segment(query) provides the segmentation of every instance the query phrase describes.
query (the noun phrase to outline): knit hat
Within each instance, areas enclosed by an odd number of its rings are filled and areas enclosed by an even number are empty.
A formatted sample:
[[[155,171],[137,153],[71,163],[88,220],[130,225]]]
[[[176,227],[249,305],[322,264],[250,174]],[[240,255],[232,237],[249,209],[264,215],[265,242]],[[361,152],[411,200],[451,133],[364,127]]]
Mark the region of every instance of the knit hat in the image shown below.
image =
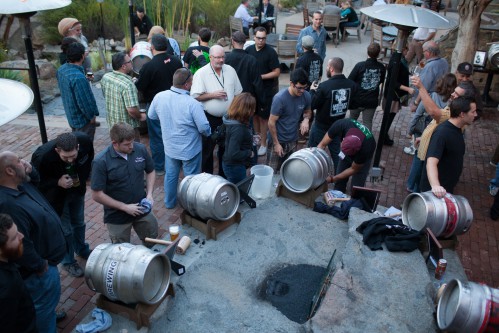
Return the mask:
[[[66,36],[67,32],[75,26],[75,25],[80,23],[77,19],[73,18],[64,18],[59,22],[58,26],[58,30],[59,32],[62,36]]]
[[[302,37],[301,41],[302,45],[303,48],[308,49],[312,49],[314,45],[314,41],[313,37],[307,35],[307,36]]]
[[[348,156],[352,156],[354,155],[361,149],[362,143],[365,137],[364,133],[357,128],[353,128],[349,129],[345,137],[341,143],[341,150],[344,154]]]
[[[232,38],[236,43],[243,44],[246,42],[246,36],[243,32],[239,31],[236,31],[232,36]]]
[[[457,68],[457,72],[464,75],[472,75],[473,73],[473,67],[470,63],[466,62],[462,62],[464,63],[460,63]]]

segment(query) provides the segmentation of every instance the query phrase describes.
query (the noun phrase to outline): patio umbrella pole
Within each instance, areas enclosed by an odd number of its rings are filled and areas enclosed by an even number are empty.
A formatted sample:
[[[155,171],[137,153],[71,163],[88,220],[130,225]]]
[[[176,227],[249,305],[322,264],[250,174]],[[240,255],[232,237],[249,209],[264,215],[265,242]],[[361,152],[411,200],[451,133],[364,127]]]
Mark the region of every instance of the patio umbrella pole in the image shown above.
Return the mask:
[[[42,105],[40,92],[37,75],[33,51],[31,37],[30,16],[34,15],[37,12],[31,12],[29,13],[25,13],[14,15],[19,18],[22,28],[22,37],[24,40],[26,50],[29,69],[28,71],[32,90],[34,95],[34,101],[35,109],[37,113],[40,132],[42,143],[46,143],[48,141]]]

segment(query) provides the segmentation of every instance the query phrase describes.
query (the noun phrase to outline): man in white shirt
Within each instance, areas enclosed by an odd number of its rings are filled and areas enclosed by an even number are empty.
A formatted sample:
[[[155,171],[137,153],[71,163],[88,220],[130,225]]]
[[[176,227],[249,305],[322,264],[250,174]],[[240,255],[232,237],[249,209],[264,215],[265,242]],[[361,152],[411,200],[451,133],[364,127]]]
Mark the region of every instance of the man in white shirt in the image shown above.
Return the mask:
[[[215,132],[218,126],[222,125],[223,121],[222,118],[228,109],[234,97],[242,92],[242,87],[236,72],[233,67],[224,64],[225,58],[225,53],[223,48],[219,45],[215,45],[210,48],[210,63],[201,68],[194,75],[190,95],[203,104],[204,110],[211,127],[211,133]],[[203,137],[202,162],[202,172],[213,173],[213,152],[215,145],[209,137]],[[218,157],[220,166],[222,165],[223,150],[219,146]],[[223,176],[223,169],[219,167],[219,175]]]
[[[249,36],[249,25],[259,18],[256,16],[250,16],[248,12],[249,0],[241,0],[241,3],[237,9],[234,15],[235,18],[239,18],[242,19],[243,27],[243,31],[246,36]]]

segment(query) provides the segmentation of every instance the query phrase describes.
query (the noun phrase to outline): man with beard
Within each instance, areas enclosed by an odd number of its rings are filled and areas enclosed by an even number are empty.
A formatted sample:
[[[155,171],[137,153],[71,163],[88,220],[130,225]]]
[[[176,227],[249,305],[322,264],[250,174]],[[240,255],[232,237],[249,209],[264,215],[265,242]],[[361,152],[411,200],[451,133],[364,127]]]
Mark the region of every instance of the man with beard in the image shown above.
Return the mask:
[[[0,281],[2,281],[0,288],[0,326],[3,332],[21,333],[36,332],[35,319],[35,311],[33,302],[14,262],[23,255],[23,246],[22,242],[24,235],[18,231],[17,227],[11,217],[6,214],[0,214]]]
[[[18,229],[24,236],[23,243],[24,251],[21,257],[16,261],[22,278],[34,303],[36,311],[36,327],[39,332],[51,333],[56,332],[56,316],[55,309],[59,301],[61,290],[59,273],[57,267],[66,253],[66,244],[61,226],[61,222],[58,215],[49,203],[30,181],[31,165],[26,161],[21,159],[14,152],[7,151],[0,153],[0,213],[9,214],[15,222]]]
[[[137,89],[131,78],[128,74],[132,71],[132,64],[130,56],[122,51],[113,55],[112,62],[113,72],[106,73],[101,80],[102,91],[106,101],[107,118],[108,128],[113,127],[115,123],[124,122],[129,124],[134,128],[135,134],[135,141],[140,142],[140,136],[139,131],[140,121],[146,121],[146,113],[141,113],[139,108],[138,95]]]

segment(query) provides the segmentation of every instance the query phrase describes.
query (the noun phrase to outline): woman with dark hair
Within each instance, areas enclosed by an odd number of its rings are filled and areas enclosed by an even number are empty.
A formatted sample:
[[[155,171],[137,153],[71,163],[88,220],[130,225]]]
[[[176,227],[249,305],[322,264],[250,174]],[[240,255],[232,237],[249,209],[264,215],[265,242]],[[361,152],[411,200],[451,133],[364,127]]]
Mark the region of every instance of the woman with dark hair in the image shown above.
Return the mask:
[[[61,65],[65,64],[67,62],[67,58],[66,53],[68,46],[73,43],[78,41],[76,38],[72,37],[64,37],[61,43],[61,48],[62,52],[59,54],[59,58],[60,64]]]
[[[424,161],[417,157],[417,148],[420,141],[420,137],[426,127],[432,119],[432,116],[427,113],[422,102],[420,103],[409,125],[409,134],[414,135],[415,136],[414,147],[414,156],[407,182],[407,191],[419,193],[420,192],[419,185]],[[445,108],[452,94],[457,86],[457,80],[455,75],[451,73],[448,73],[437,80],[435,92],[430,93],[432,99],[440,109]],[[422,126],[418,126],[418,124],[425,124]],[[406,148],[403,150],[407,153]]]
[[[246,178],[246,170],[249,165],[254,154],[253,147],[253,136],[250,127],[250,120],[256,107],[256,100],[250,93],[242,93],[234,98],[228,110],[227,114],[223,116],[223,121],[225,128],[225,150],[222,163],[224,172],[226,176],[227,180],[235,184]]]

